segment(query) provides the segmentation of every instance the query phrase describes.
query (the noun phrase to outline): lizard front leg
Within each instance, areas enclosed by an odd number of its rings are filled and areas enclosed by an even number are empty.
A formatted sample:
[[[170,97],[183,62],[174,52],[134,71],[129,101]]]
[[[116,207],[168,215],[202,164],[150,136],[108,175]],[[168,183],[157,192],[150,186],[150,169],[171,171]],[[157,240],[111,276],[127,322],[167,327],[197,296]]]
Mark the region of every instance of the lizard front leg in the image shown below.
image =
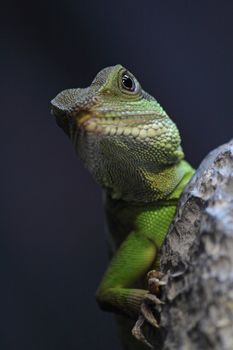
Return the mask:
[[[139,232],[132,231],[122,244],[110,264],[96,293],[96,297],[99,304],[102,309],[125,315],[136,320],[141,312],[141,307],[148,294],[148,290],[133,288],[134,284],[139,281],[141,277],[146,275],[156,258],[157,251],[155,243],[144,235]],[[156,327],[156,321],[150,314],[148,321]]]

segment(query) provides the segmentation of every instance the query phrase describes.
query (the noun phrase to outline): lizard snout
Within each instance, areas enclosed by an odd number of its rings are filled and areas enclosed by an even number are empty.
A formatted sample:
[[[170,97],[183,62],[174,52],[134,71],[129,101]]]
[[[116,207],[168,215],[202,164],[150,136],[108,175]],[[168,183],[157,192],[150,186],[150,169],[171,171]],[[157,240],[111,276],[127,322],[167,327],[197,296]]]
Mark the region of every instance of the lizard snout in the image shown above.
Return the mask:
[[[65,133],[69,136],[70,136],[70,125],[72,121],[70,117],[68,116],[66,112],[62,110],[55,106],[51,103],[51,114],[55,117],[57,125],[61,128],[62,128]]]

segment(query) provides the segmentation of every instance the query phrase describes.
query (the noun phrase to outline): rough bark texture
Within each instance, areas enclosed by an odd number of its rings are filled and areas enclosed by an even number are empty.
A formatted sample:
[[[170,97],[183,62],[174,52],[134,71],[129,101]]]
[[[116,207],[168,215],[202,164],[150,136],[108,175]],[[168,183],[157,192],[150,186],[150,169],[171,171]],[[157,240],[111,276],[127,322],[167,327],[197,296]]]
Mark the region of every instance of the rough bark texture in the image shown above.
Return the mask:
[[[175,220],[169,232],[161,253],[161,268],[167,277],[167,285],[163,290],[162,298],[166,302],[162,309],[160,323],[164,341],[162,350],[187,350],[191,349],[206,350],[210,349],[233,350],[233,344],[233,140],[211,152],[203,161],[181,198]]]

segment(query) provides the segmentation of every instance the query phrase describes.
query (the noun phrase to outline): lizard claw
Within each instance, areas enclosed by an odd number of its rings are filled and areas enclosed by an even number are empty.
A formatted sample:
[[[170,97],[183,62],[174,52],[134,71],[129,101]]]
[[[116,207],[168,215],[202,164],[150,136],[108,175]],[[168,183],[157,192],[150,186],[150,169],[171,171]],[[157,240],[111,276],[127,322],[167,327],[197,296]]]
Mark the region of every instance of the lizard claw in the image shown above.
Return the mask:
[[[145,295],[144,300],[150,303],[150,304],[159,305],[165,304],[164,302],[159,299],[156,295],[149,293]]]
[[[141,304],[141,308],[140,310],[145,320],[150,324],[156,328],[159,328],[159,325],[151,310],[149,306],[146,302],[144,302]]]
[[[163,276],[161,272],[154,270],[148,272],[147,276],[148,284],[148,293],[144,297],[141,306],[140,310],[140,314],[136,323],[132,330],[132,333],[135,338],[145,344],[153,350],[153,347],[148,341],[142,332],[142,327],[144,322],[148,322],[152,326],[156,328],[160,328],[158,322],[155,317],[153,313],[153,306],[157,306],[165,303],[159,299],[160,287],[166,285],[166,281],[160,281]]]
[[[143,334],[141,328],[143,325],[145,321],[145,319],[143,315],[140,315],[134,326],[132,330],[132,335],[139,341],[143,343],[148,346],[148,347],[152,349],[154,348],[147,340]]]

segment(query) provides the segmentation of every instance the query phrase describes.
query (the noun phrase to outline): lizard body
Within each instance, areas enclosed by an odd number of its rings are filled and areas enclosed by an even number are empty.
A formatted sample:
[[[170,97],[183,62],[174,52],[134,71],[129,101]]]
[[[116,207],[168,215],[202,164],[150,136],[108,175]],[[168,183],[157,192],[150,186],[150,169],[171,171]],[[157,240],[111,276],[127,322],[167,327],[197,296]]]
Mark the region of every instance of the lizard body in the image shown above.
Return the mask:
[[[163,242],[176,210],[177,202],[184,188],[194,172],[191,166],[183,159],[184,155],[180,144],[181,140],[177,127],[155,99],[143,90],[136,78],[121,65],[118,65],[101,70],[88,88],[63,90],[52,101],[52,111],[56,118],[57,122],[69,136],[79,157],[84,161],[85,165],[105,192],[105,209],[110,237],[109,241],[112,259],[96,293],[97,300],[101,308],[128,316],[133,319],[137,319],[144,299],[148,292],[144,277],[150,269],[158,267],[158,252]]]

